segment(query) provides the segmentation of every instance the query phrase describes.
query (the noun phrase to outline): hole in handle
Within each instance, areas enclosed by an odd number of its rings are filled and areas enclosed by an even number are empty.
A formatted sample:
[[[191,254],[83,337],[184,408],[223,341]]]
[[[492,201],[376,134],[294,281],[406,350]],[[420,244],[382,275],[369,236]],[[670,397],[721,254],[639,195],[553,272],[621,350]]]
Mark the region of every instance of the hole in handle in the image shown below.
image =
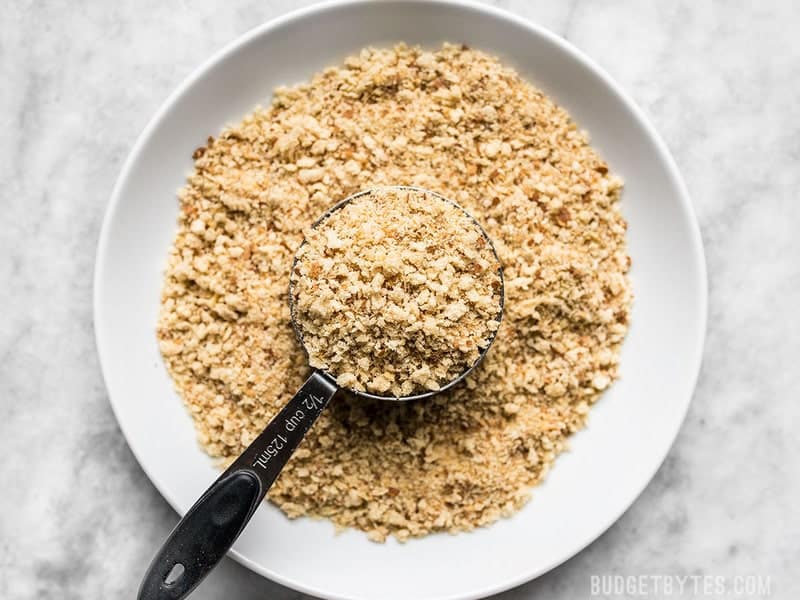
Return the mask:
[[[167,574],[164,580],[165,586],[170,587],[175,585],[182,577],[184,575],[185,569],[184,565],[181,563],[176,563]]]

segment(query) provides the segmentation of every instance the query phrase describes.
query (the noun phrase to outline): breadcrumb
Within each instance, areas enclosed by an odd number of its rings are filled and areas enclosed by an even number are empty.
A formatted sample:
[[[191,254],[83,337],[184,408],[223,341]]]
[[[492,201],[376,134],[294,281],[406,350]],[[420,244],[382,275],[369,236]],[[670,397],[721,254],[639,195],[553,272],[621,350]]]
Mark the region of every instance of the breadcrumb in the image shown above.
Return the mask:
[[[626,223],[618,208],[622,184],[562,108],[496,59],[479,51],[449,44],[434,52],[401,45],[391,49],[367,49],[314,76],[309,83],[276,90],[271,105],[258,109],[195,152],[194,169],[180,195],[181,212],[166,271],[157,333],[167,368],[194,419],[202,447],[225,463],[232,461],[294,394],[311,371],[290,323],[288,292],[291,265],[306,228],[334,203],[364,188],[405,183],[433,190],[455,201],[480,221],[495,244],[504,272],[505,306],[502,324],[487,356],[464,383],[425,402],[396,403],[344,396],[335,400],[310,431],[270,491],[269,498],[290,517],[306,515],[331,519],[337,526],[362,529],[372,541],[467,530],[490,523],[519,509],[566,445],[568,436],[584,426],[589,408],[618,376],[619,351],[628,326],[631,295],[625,239]]]
[[[438,390],[472,367],[490,343],[500,324],[502,276],[496,255],[481,228],[463,209],[431,192],[414,188],[384,187],[356,196],[308,231],[295,263],[291,286],[296,321],[312,367],[323,369],[335,376],[339,384],[358,391],[402,397]]]

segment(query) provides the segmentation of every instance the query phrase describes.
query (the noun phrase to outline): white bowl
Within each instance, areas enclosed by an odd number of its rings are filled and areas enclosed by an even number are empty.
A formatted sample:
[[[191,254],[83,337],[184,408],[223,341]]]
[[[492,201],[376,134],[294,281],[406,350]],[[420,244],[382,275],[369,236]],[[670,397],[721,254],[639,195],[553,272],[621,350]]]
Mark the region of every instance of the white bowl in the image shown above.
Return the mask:
[[[535,489],[531,503],[512,518],[469,534],[431,536],[404,544],[377,545],[355,530],[337,536],[328,521],[288,520],[272,505],[262,505],[230,554],[252,570],[293,588],[326,598],[447,599],[478,598],[510,588],[547,571],[578,552],[610,526],[636,498],[657,470],[674,440],[688,406],[700,364],[706,317],[706,280],[701,240],[686,190],[665,145],[632,102],[597,66],[557,36],[511,15],[489,7],[466,3],[385,1],[326,4],[302,10],[251,31],[206,62],[171,95],[136,142],[114,189],[99,243],[95,277],[95,329],[105,381],[118,422],[143,469],[171,505],[182,515],[218,473],[197,445],[193,426],[165,371],[154,336],[163,267],[179,210],[175,195],[191,165],[191,153],[210,135],[267,101],[274,86],[298,82],[364,46],[402,41],[429,46],[452,40],[497,54],[568,109],[615,171],[626,179],[622,208],[630,226],[628,236],[635,296],[631,327],[622,357],[622,378],[593,409],[588,428],[572,439],[572,451],[559,458],[545,484]]]

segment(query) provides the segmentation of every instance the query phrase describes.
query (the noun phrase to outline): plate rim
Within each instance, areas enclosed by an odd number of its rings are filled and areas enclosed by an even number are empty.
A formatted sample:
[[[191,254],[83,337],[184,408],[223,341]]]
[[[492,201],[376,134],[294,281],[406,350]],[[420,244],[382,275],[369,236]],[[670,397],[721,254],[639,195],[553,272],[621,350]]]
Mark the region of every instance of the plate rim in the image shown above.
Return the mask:
[[[674,445],[694,396],[703,361],[703,352],[708,323],[708,278],[704,247],[698,220],[686,185],[675,161],[663,139],[643,111],[614,79],[587,55],[565,39],[539,24],[502,8],[472,0],[387,0],[386,4],[455,6],[507,21],[545,39],[598,77],[625,107],[650,138],[669,178],[676,187],[680,208],[689,225],[690,250],[697,270],[696,299],[699,309],[697,330],[695,336],[687,397],[683,401],[680,418],[670,436],[672,440],[638,490],[611,519],[599,526],[572,550],[556,557],[543,567],[537,568],[466,594],[459,593],[439,596],[439,600],[476,600],[511,589],[539,577],[575,556],[600,537],[627,512],[649,485]],[[181,517],[184,513],[162,484],[143,463],[136,445],[119,416],[116,402],[109,386],[108,369],[103,357],[107,353],[98,322],[103,322],[103,309],[100,300],[102,288],[101,274],[104,268],[112,221],[119,205],[122,189],[145,144],[173,106],[195,82],[204,76],[206,72],[254,39],[297,19],[347,6],[374,4],[374,0],[325,0],[278,16],[252,28],[226,44],[192,70],[165,99],[137,137],[123,164],[106,205],[95,255],[92,292],[94,338],[103,382],[116,422],[137,462],[149,480],[167,502]],[[352,600],[355,596],[335,594],[281,575],[249,559],[232,548],[227,555],[258,575],[300,592],[336,600]]]

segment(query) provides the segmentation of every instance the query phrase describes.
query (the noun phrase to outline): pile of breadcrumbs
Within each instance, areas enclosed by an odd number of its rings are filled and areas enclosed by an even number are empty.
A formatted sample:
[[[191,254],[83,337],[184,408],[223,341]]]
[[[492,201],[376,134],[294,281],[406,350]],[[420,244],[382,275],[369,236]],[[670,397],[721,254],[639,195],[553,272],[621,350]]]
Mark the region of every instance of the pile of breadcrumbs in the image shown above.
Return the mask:
[[[426,190],[400,187],[384,187],[356,196],[308,230],[297,255],[290,286],[297,327],[312,366],[333,374],[340,386],[383,396],[409,396],[437,390],[460,376],[477,362],[482,350],[488,346],[500,324],[502,276],[500,266],[490,243],[478,224],[460,207]]]
[[[403,183],[434,190],[458,203],[482,223],[495,244],[505,275],[505,309],[502,324],[488,356],[461,386],[422,402],[396,403],[352,397],[336,398],[308,435],[268,495],[290,517],[305,515],[330,518],[337,526],[360,528],[376,541],[392,534],[401,539],[441,530],[454,532],[488,524],[519,509],[566,444],[567,437],[585,424],[590,407],[617,376],[619,349],[626,332],[631,298],[625,242],[626,223],[619,211],[620,183],[562,109],[491,56],[461,46],[447,45],[435,53],[402,46],[386,50],[367,50],[315,76],[310,83],[276,90],[272,106],[257,110],[194,153],[195,168],[180,196],[182,214],[166,272],[158,334],[165,362],[196,423],[201,444],[212,455],[230,462],[261,430],[306,379],[310,369],[290,323],[288,288],[293,258],[306,228],[335,203],[361,189]]]

